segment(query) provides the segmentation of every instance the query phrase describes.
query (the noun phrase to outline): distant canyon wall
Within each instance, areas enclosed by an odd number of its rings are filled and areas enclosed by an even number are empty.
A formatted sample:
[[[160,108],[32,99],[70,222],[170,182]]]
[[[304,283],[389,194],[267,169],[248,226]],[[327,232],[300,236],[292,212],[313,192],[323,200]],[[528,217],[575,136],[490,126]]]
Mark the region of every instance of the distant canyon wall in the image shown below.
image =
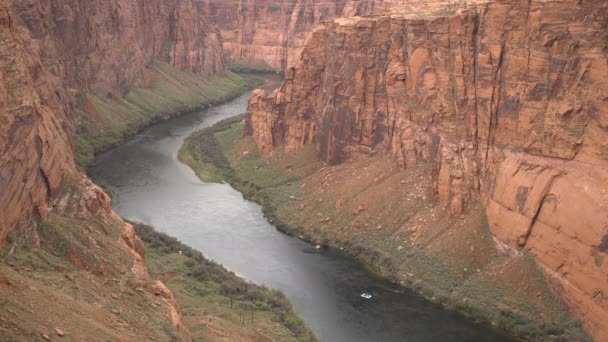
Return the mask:
[[[224,43],[224,48],[231,62],[256,69],[283,71],[289,66],[293,65],[314,28],[318,23],[340,17],[346,17],[376,15],[392,13],[415,13],[429,15],[439,12],[453,11],[460,6],[464,6],[465,1],[443,0],[430,1],[422,0],[341,0],[331,1],[309,0],[271,1],[265,0],[224,1],[210,0],[195,0],[200,14],[220,28]],[[470,0],[469,4],[480,1]]]
[[[270,154],[277,145],[293,150],[310,143],[315,145],[320,158],[332,164],[377,153],[390,154],[401,168],[415,168],[420,162],[434,165],[435,192],[438,200],[446,205],[453,216],[458,217],[475,201],[485,205],[491,229],[499,243],[530,252],[549,275],[554,288],[582,318],[589,333],[599,341],[608,340],[608,330],[604,323],[608,317],[608,108],[608,3],[600,0],[580,1],[575,0],[514,2],[505,0],[458,9],[456,14],[448,16],[401,15],[367,18],[343,18],[323,23],[314,31],[294,66],[286,70],[286,81],[269,97],[261,91],[254,92],[247,111],[246,129],[264,154]]]
[[[223,70],[224,64],[219,31],[209,26],[196,12],[193,0],[177,0],[129,1],[123,0],[101,1],[71,0],[22,0],[14,2],[16,13],[25,26],[30,30],[32,37],[43,49],[41,57],[45,67],[72,87],[84,88],[103,95],[109,92],[122,93],[132,87],[144,85],[146,67],[153,57],[177,67],[195,72],[212,74]]]

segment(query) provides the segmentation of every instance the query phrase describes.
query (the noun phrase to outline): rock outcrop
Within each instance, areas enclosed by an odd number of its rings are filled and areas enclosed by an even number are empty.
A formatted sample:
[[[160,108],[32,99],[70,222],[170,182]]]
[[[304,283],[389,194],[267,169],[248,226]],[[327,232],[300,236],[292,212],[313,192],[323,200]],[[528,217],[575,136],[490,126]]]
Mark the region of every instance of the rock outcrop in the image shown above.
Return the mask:
[[[119,0],[107,1],[47,0],[43,1],[25,0],[14,2],[16,13],[30,31],[32,36],[42,48],[42,61],[46,68],[73,88],[89,90],[99,94],[121,95],[130,88],[145,85],[146,67],[151,59],[158,59],[177,67],[195,72],[212,74],[223,70],[224,65],[221,38],[217,30],[208,26],[196,13],[196,9],[192,0],[176,0],[131,1]]]
[[[458,8],[465,5],[465,1],[443,0],[428,1],[424,0],[349,0],[324,1],[314,0],[277,1],[257,0],[233,1],[195,0],[200,14],[220,28],[224,43],[224,49],[232,62],[241,67],[262,70],[284,71],[295,63],[304,45],[310,36],[315,26],[321,22],[342,17],[377,15],[393,13],[414,13],[427,16],[452,13]],[[468,4],[483,2],[486,0],[469,0]]]
[[[33,213],[43,218],[48,214],[48,203],[51,197],[57,195],[63,184],[64,179],[74,168],[71,140],[69,134],[69,116],[72,108],[61,82],[44,68],[41,62],[43,52],[38,44],[30,38],[28,31],[20,22],[8,0],[3,0],[0,4],[0,85],[0,190],[0,246],[12,229]]]
[[[0,144],[0,186],[3,190],[0,196],[0,244],[13,227],[36,208],[35,214],[44,218],[48,209],[47,203],[61,189],[65,176],[74,170],[71,138],[73,127],[71,115],[77,105],[78,95],[84,92],[120,99],[131,87],[146,87],[147,66],[151,60],[156,59],[195,73],[214,74],[224,70],[221,36],[198,16],[193,0],[165,1],[128,1],[118,0],[106,2],[65,0],[25,1],[12,1],[4,0],[2,4],[2,87]]]
[[[280,1],[252,0],[231,2],[221,2],[210,0],[196,0],[200,14],[219,27],[224,41],[224,47],[232,62],[256,69],[283,71],[295,61],[315,25],[322,21],[339,17],[346,17],[371,14],[376,7],[376,1],[363,0],[359,1],[342,0],[332,1],[306,0],[288,1],[284,0]]]
[[[458,217],[476,202],[484,203],[492,232],[503,244],[530,252],[552,280],[553,288],[578,313],[590,334],[599,341],[608,339],[608,332],[603,323],[608,317],[608,262],[604,261],[607,254],[608,217],[608,101],[604,90],[608,85],[608,5],[603,1],[533,1],[527,2],[498,1],[460,8],[454,15],[397,15],[361,18],[338,19],[323,23],[314,31],[294,66],[287,69],[285,83],[269,97],[261,91],[254,92],[248,108],[246,129],[263,153],[269,155],[277,145],[293,150],[313,142],[320,158],[332,164],[377,153],[390,154],[401,168],[414,168],[421,163],[433,164],[434,189],[438,200],[448,206],[453,216]]]

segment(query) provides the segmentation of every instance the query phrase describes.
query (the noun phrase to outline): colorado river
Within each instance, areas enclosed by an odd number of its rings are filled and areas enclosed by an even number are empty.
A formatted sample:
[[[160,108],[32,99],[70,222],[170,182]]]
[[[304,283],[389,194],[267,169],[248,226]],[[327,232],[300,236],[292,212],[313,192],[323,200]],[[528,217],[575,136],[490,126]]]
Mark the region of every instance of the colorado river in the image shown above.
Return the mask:
[[[184,138],[193,132],[212,125],[221,120],[243,113],[250,95],[246,94],[228,103],[182,116],[151,126],[127,141],[124,145],[98,156],[90,171],[91,178],[111,191],[114,210],[127,219],[152,225],[158,230],[178,238],[239,275],[257,283],[282,290],[290,300],[298,313],[322,341],[511,341],[506,338],[422,299],[407,289],[399,288],[369,274],[352,258],[332,249],[317,251],[307,243],[280,233],[265,220],[259,206],[246,200],[227,184],[203,184],[188,167],[178,161],[177,152]],[[360,297],[363,292],[373,294],[371,300]]]

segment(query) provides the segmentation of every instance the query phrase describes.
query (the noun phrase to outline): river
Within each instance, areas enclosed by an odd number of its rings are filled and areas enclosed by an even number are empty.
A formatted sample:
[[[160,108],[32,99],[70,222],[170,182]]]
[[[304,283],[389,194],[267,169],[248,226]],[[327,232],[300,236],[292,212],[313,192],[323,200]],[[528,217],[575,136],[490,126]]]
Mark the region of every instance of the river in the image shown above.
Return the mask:
[[[411,291],[391,284],[370,274],[352,258],[334,249],[317,250],[307,243],[279,232],[264,218],[258,205],[244,199],[241,194],[225,184],[208,184],[201,182],[189,168],[177,160],[177,152],[185,137],[193,132],[245,111],[249,95],[247,94],[227,103],[174,118],[151,126],[129,139],[125,144],[98,156],[89,173],[93,180],[107,188],[113,198],[113,209],[127,219],[148,224],[203,252],[206,256],[247,279],[284,292],[298,313],[322,341],[350,342],[365,341],[512,341],[510,339],[424,300]],[[363,292],[373,294],[371,300],[360,297]],[[276,86],[277,79],[272,79],[268,87]]]

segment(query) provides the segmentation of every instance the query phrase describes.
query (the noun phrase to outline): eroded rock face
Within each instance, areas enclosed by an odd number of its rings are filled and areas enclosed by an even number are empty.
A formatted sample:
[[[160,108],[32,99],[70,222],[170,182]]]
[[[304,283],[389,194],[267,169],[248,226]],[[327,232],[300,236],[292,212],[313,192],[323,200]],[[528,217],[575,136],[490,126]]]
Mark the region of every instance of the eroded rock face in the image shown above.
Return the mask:
[[[221,37],[218,31],[209,27],[197,14],[193,0],[114,1],[38,0],[9,1],[5,0],[0,3],[2,12],[2,25],[0,54],[1,62],[0,116],[2,124],[0,128],[0,219],[0,244],[15,225],[34,211],[34,215],[45,217],[48,210],[48,203],[60,190],[66,176],[74,171],[71,116],[76,104],[76,93],[87,92],[119,98],[131,88],[145,86],[147,65],[150,60],[157,59],[196,73],[210,74],[224,71]]]
[[[279,1],[257,0],[233,1],[195,0],[200,14],[220,28],[224,42],[224,49],[232,62],[249,68],[283,71],[296,63],[301,51],[316,25],[324,21],[342,17],[415,13],[429,17],[453,13],[459,8],[465,5],[463,1],[439,0],[337,0],[331,1],[311,0]],[[488,0],[468,0],[467,5],[486,2]]]
[[[30,30],[34,39],[38,40],[45,49],[41,59],[50,71],[64,80],[71,87],[82,88],[104,95],[111,93],[121,95],[131,87],[144,86],[146,66],[151,59],[155,58],[197,73],[215,73],[223,70],[224,65],[221,38],[217,30],[208,26],[203,19],[196,14],[196,9],[192,0],[178,0],[128,1],[124,0],[102,1],[52,0],[24,0],[15,2],[16,13]]]
[[[259,69],[282,71],[296,59],[315,25],[322,21],[345,16],[366,15],[375,12],[376,4],[382,2],[373,0],[349,1],[345,0],[329,1],[312,0],[280,1],[256,0],[218,2],[211,0],[196,0],[199,11],[202,15],[220,28],[224,42],[224,48],[233,62]]]
[[[590,334],[599,341],[605,340],[608,336],[604,323],[608,312],[606,294],[608,290],[608,251],[603,243],[608,235],[608,168],[593,164],[532,156],[524,153],[512,154],[507,152],[505,158],[497,166],[493,191],[486,195],[487,211],[490,227],[497,238],[511,246],[521,248],[536,256],[536,260],[546,271],[556,290],[572,307],[576,308]]]
[[[375,15],[394,13],[415,13],[428,16],[451,14],[460,7],[464,6],[464,2],[445,0],[341,0],[331,1],[311,0],[279,1],[257,0],[233,1],[195,0],[200,14],[220,28],[224,43],[224,49],[234,63],[255,69],[282,71],[295,64],[302,49],[317,24],[334,18]],[[469,0],[467,4],[481,3],[487,0]]]
[[[608,85],[608,5],[603,1],[519,2],[498,1],[458,10],[454,16],[398,16],[340,19],[321,24],[312,34],[294,67],[286,69],[286,82],[269,97],[257,90],[251,98],[246,121],[247,131],[266,155],[276,146],[285,145],[287,149],[296,149],[308,143],[316,144],[318,156],[330,164],[375,153],[392,154],[400,167],[411,168],[422,162],[434,164],[435,191],[439,200],[449,206],[452,215],[459,216],[474,200],[486,204],[490,226],[497,238],[513,247],[530,251],[555,280],[555,289],[577,310],[589,332],[600,341],[608,338],[608,331],[602,324],[608,317],[608,264],[604,261],[608,228],[608,106],[605,90]]]
[[[44,218],[48,213],[48,202],[51,197],[57,195],[63,184],[64,177],[74,168],[71,143],[68,131],[71,107],[60,81],[47,71],[41,64],[41,50],[39,45],[30,38],[26,28],[20,23],[13,10],[12,5],[8,0],[2,0],[0,4],[0,187],[0,246],[15,225],[16,226],[23,218],[36,214]]]

